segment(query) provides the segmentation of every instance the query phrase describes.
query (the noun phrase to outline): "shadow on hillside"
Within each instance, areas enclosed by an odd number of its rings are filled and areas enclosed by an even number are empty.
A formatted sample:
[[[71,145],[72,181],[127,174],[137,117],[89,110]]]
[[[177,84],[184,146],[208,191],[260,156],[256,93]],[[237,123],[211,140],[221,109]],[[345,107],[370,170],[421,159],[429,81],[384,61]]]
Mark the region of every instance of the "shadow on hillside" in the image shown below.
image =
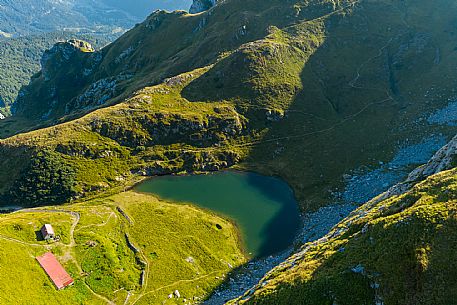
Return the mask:
[[[431,126],[416,126],[405,128],[405,120],[417,119],[424,104],[405,107],[402,93],[408,88],[401,84],[412,80],[403,78],[407,70],[409,77],[425,72],[431,72],[433,68],[427,64],[417,65],[416,58],[412,59],[405,56],[401,66],[392,67],[392,58],[413,35],[404,28],[403,18],[396,18],[400,13],[397,8],[378,2],[364,3],[362,9],[343,15],[334,15],[325,20],[325,40],[310,56],[300,73],[302,87],[290,101],[280,101],[275,105],[256,98],[260,94],[268,94],[279,88],[268,84],[263,89],[249,87],[249,75],[258,72],[249,70],[253,67],[243,52],[239,51],[221,61],[201,77],[195,80],[183,90],[182,95],[190,101],[232,101],[236,103],[238,110],[249,118],[252,129],[268,129],[260,143],[254,146],[244,164],[247,169],[269,175],[281,177],[292,187],[303,211],[314,209],[335,199],[330,193],[342,186],[343,175],[363,166],[375,165],[391,158],[399,143],[431,131]],[[270,121],[264,113],[271,107],[281,107],[285,112],[285,117]],[[426,45],[422,54],[424,63],[433,62],[433,45]],[[278,238],[274,231],[278,224],[274,220],[267,231],[271,238]],[[375,12],[368,19],[365,15],[367,11]],[[386,29],[379,27],[387,23]],[[249,46],[254,49],[255,43]],[[415,103],[425,102],[420,100]]]
[[[375,300],[376,290],[372,288],[374,283],[373,278],[378,273],[366,270],[364,266],[351,258],[347,259],[341,252],[333,252],[333,254],[326,254],[324,262],[312,262],[310,257],[311,266],[308,269],[304,268],[303,272],[309,272],[309,277],[313,279],[305,282],[296,279],[296,282],[282,282],[274,294],[269,295],[267,299],[260,297],[256,300],[256,304],[293,305],[303,305],[332,304],[336,301],[340,304],[346,305],[361,304],[374,304]],[[226,280],[219,286],[218,291],[203,303],[207,305],[224,304],[235,296],[241,296],[246,292],[246,288],[250,288],[258,284],[258,280],[259,273],[255,266],[257,264],[262,264],[262,260],[254,260],[248,264],[235,269],[227,275]],[[224,294],[224,291],[231,291],[233,295]]]
[[[381,300],[403,304],[452,304],[457,290],[455,278],[456,252],[452,250],[457,247],[455,235],[457,231],[457,221],[455,217],[447,217],[431,207],[429,215],[411,213],[406,223],[403,218],[386,218],[370,225],[369,230],[364,233],[348,232],[338,238],[308,249],[308,255],[305,262],[301,262],[301,267],[288,274],[290,278],[276,287],[276,291],[265,299],[259,294],[255,304],[295,305],[338,304],[348,305],[359,304],[374,304]],[[234,286],[232,279],[245,280],[240,274],[247,274],[248,266],[243,266],[232,271],[225,282],[219,287],[220,291]],[[204,304],[222,304],[229,300],[221,300],[217,293]],[[299,281],[299,272],[305,280]],[[446,290],[446,294],[441,292],[441,288]],[[441,225],[436,227],[437,219]]]
[[[290,84],[290,79],[284,79],[278,85],[278,79],[266,80],[264,84],[258,84],[258,70],[254,67],[261,66],[263,70],[268,70],[268,59],[271,55],[264,52],[263,42],[255,42],[244,47],[218,63],[210,70],[184,88],[182,95],[190,101],[233,101],[239,112],[248,117],[251,130],[268,130],[260,142],[253,147],[244,165],[250,170],[273,176],[279,176],[291,185],[304,209],[314,209],[333,200],[329,192],[342,187],[344,175],[362,166],[373,166],[392,157],[398,144],[406,140],[420,137],[419,126],[406,127],[403,119],[416,120],[420,114],[416,110],[427,105],[415,105],[405,108],[403,94],[406,89],[401,84],[411,80],[402,78],[407,70],[409,77],[433,67],[425,65],[416,66],[417,60],[404,55],[402,65],[392,66],[392,58],[413,36],[404,29],[397,9],[382,3],[365,3],[364,8],[343,17],[337,14],[327,18],[325,25],[325,41],[309,56],[299,74],[301,88],[294,93],[291,100],[281,100],[283,88],[280,84]],[[435,47],[430,44],[425,46],[422,54],[424,63],[433,62]],[[269,117],[268,111],[280,108],[286,116]],[[365,17],[366,10],[378,12],[369,19]],[[252,53],[260,54],[257,63],[252,61]],[[391,22],[388,28],[380,30],[380,24]],[[289,71],[278,71],[276,75],[288,75]],[[258,96],[274,96],[269,101]],[[433,127],[425,126],[421,132],[428,131]],[[289,85],[284,88],[294,89]]]

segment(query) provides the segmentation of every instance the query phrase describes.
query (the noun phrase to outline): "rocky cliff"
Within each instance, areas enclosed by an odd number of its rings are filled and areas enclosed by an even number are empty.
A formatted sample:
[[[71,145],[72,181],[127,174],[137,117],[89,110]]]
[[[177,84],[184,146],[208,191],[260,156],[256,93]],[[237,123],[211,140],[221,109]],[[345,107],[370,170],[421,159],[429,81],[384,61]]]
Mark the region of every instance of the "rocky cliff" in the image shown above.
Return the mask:
[[[44,120],[64,114],[68,105],[64,102],[69,99],[68,88],[70,87],[75,91],[79,88],[83,88],[89,81],[87,77],[89,67],[97,66],[99,55],[89,43],[79,40],[69,40],[67,41],[58,43],[49,50],[44,53],[40,61],[42,69],[35,77],[35,82],[40,79],[40,86],[34,86],[34,80],[29,86],[22,88],[15,103],[12,108],[12,114],[22,113],[31,118],[37,118]],[[33,101],[39,99],[41,106],[37,108]]]

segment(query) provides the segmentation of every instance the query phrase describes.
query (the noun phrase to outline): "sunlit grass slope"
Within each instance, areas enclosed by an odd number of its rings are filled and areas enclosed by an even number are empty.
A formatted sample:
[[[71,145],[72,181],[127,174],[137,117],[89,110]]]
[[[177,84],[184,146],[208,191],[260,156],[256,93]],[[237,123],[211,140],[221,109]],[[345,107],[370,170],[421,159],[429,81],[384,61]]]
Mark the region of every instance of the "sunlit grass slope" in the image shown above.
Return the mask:
[[[426,117],[454,98],[457,79],[452,71],[457,65],[453,35],[457,6],[451,1],[288,1],[228,0],[208,12],[197,15],[157,12],[106,48],[96,53],[77,51],[69,63],[62,63],[63,53],[48,57],[47,68],[35,77],[16,105],[16,122],[9,120],[0,125],[0,134],[7,136],[27,129],[28,122],[41,118],[52,127],[11,137],[1,142],[0,190],[4,204],[39,205],[47,202],[62,203],[128,184],[140,175],[150,175],[215,170],[236,165],[243,169],[281,177],[291,185],[303,209],[316,208],[334,200],[332,196],[344,186],[343,176],[358,168],[372,168],[392,159],[400,146],[419,142],[432,134],[453,135],[453,126],[427,124]],[[35,192],[38,184],[46,188],[40,193]]]
[[[115,304],[160,304],[164,301],[168,304],[181,304],[186,297],[191,304],[206,297],[220,283],[228,272],[245,261],[237,230],[231,222],[188,205],[179,205],[160,201],[154,197],[133,192],[126,192],[109,197],[70,206],[50,207],[45,209],[18,212],[0,216],[0,288],[0,300],[9,304],[99,304],[105,304],[109,301]],[[75,279],[75,285],[58,292],[34,258],[48,251],[52,251]],[[60,242],[50,243],[40,240],[38,231],[44,223],[51,223],[61,238]],[[181,298],[168,298],[175,290],[179,291]]]
[[[324,238],[316,242],[304,245],[299,253],[281,266],[275,269],[263,280],[254,293],[233,304],[311,304],[373,304],[381,301],[385,304],[430,304],[445,305],[454,303],[456,296],[456,264],[457,256],[455,252],[457,237],[457,170],[454,169],[431,177],[415,186],[407,193],[381,201],[370,202],[360,208],[338,225]]]

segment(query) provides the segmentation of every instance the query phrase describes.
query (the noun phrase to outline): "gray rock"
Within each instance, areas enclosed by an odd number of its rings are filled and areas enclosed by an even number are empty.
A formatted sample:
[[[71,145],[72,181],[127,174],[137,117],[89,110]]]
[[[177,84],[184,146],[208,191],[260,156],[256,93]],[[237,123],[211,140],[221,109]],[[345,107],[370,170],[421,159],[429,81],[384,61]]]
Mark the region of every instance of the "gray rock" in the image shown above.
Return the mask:
[[[365,268],[361,265],[360,264],[356,266],[351,269],[352,272],[359,274],[364,274],[365,272]]]

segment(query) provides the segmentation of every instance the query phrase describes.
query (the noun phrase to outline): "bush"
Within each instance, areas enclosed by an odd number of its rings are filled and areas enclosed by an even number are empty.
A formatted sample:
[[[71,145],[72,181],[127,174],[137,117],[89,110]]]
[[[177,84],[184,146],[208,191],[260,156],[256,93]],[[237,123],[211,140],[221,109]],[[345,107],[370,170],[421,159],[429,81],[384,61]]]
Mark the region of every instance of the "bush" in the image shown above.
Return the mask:
[[[33,154],[29,165],[22,173],[19,178],[14,183],[7,198],[14,203],[23,206],[32,206],[52,204],[61,204],[66,202],[76,195],[75,189],[76,181],[76,174],[72,167],[68,165],[60,154],[49,150],[44,150]]]

